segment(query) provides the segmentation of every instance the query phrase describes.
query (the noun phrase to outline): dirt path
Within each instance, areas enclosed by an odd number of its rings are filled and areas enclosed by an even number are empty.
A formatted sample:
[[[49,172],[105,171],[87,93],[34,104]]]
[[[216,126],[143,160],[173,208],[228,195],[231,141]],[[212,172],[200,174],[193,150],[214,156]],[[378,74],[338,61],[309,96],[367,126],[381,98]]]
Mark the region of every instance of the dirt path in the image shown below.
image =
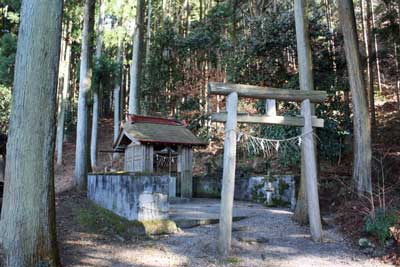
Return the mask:
[[[179,233],[145,240],[127,240],[117,235],[109,233],[105,230],[94,233],[86,230],[76,222],[76,211],[87,204],[83,195],[70,192],[59,196],[57,204],[60,250],[63,266],[74,267],[80,266],[117,267],[176,267],[180,266],[201,267],[227,266],[254,267],[307,267],[311,266],[324,267],[351,266],[362,267],[392,266],[381,263],[377,260],[369,259],[353,248],[332,229],[325,230],[326,241],[320,245],[311,241],[307,228],[296,225],[291,219],[291,212],[284,209],[269,209],[257,204],[242,202],[236,203],[236,215],[247,215],[251,217],[233,223],[233,243],[232,257],[222,260],[217,257],[216,248],[218,229],[218,225],[208,225],[183,230]],[[217,201],[206,201],[211,213],[215,213]]]

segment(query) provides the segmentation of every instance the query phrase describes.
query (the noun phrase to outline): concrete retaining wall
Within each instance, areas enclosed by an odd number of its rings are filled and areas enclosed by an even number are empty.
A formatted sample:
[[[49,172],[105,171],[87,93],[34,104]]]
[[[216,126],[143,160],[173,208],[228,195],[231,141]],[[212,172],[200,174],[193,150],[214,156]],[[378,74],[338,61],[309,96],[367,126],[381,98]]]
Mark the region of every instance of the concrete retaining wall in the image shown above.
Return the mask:
[[[136,220],[143,221],[168,219],[169,206],[168,202],[169,180],[169,176],[134,175],[132,174],[88,174],[88,198],[97,204],[129,220]]]
[[[254,201],[263,203],[269,206],[286,206],[294,209],[296,204],[295,191],[295,179],[293,175],[277,175],[269,176],[264,176],[242,177],[240,178],[236,177],[235,182],[235,188],[234,199],[239,200]],[[194,182],[194,193],[195,197],[214,197],[218,198],[220,197],[222,185],[221,178],[217,178],[209,176],[204,176],[202,177],[194,177],[193,184]]]

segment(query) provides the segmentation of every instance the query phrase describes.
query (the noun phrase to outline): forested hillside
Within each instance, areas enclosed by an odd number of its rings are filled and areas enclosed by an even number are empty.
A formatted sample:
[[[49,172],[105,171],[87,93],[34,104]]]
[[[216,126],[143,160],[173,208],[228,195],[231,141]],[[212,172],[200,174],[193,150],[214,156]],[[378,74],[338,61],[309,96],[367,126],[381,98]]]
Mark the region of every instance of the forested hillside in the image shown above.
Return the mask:
[[[140,54],[142,62],[139,69],[140,78],[131,79],[133,50],[132,39],[135,29],[135,3],[121,0],[96,3],[93,20],[93,34],[91,49],[93,56],[93,89],[89,93],[88,103],[90,112],[99,100],[99,117],[112,115],[114,88],[120,87],[120,114],[128,113],[130,84],[136,79],[140,82],[140,108],[143,114],[168,116],[187,121],[192,129],[209,138],[211,133],[207,117],[210,111],[224,108],[223,100],[207,95],[207,81],[220,81],[285,88],[298,88],[298,67],[292,1],[208,2],[150,2],[141,8],[146,11],[143,19]],[[317,108],[316,113],[328,121],[319,138],[324,138],[322,144],[330,144],[328,149],[322,148],[321,156],[337,161],[341,148],[339,140],[352,133],[349,85],[341,30],[336,1],[311,1],[309,13],[315,89],[329,91],[329,101]],[[359,46],[368,94],[376,96],[369,101],[372,128],[375,128],[376,116],[373,102],[380,104],[390,102],[394,109],[398,109],[399,87],[398,51],[399,21],[397,1],[356,1],[354,5],[359,41]],[[63,118],[67,136],[73,134],[77,119],[82,21],[84,8],[81,2],[66,1],[64,5],[63,27],[59,77],[59,109],[63,111]],[[7,115],[9,111],[17,40],[20,2],[16,1],[5,1],[1,8],[2,23],[1,40],[1,61],[0,72],[2,108],[1,128],[3,132],[7,131]],[[288,105],[280,108],[281,112],[296,112],[296,106]],[[250,107],[263,112],[265,103],[259,102]],[[98,100],[92,100],[98,93]]]

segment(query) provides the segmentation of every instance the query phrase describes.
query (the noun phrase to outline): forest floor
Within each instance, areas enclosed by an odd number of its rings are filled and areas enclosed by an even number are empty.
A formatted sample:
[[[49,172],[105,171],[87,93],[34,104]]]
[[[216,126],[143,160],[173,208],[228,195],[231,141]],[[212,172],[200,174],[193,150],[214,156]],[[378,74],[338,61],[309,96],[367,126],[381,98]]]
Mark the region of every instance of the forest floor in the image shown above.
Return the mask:
[[[82,266],[111,267],[176,267],[180,266],[201,267],[231,266],[252,267],[307,267],[311,266],[322,267],[350,266],[355,267],[378,267],[391,266],[365,256],[357,249],[353,247],[332,227],[324,230],[325,243],[317,243],[311,241],[308,228],[297,225],[291,219],[292,212],[284,209],[268,209],[261,205],[244,202],[240,203],[242,210],[246,209],[247,214],[253,214],[248,218],[233,223],[233,236],[231,257],[222,259],[217,256],[216,249],[218,230],[218,225],[208,225],[182,230],[175,234],[158,236],[150,238],[132,238],[118,234],[107,227],[94,230],[81,224],[79,218],[82,212],[90,206],[84,195],[71,191],[58,194],[57,200],[59,249],[63,266],[74,267]]]
[[[241,266],[298,267],[319,266],[323,267],[336,266],[363,266],[367,267],[392,266],[366,256],[354,245],[354,240],[345,239],[333,225],[328,226],[324,231],[325,237],[325,243],[315,243],[310,240],[308,227],[299,226],[291,220],[291,212],[286,209],[271,209],[256,204],[246,203],[247,207],[254,215],[233,224],[232,256],[225,259],[218,258],[216,252],[218,225],[210,225],[181,230],[175,234],[159,236],[148,238],[137,238],[124,236],[107,227],[92,229],[82,223],[83,213],[91,208],[91,203],[86,199],[84,194],[74,191],[72,183],[75,147],[73,143],[67,143],[65,147],[64,162],[62,169],[57,169],[56,180],[56,190],[57,224],[60,254],[63,266],[68,267],[86,266],[143,267],[195,266],[201,267],[216,266]],[[106,119],[101,121],[99,132],[99,150],[110,150],[112,137],[112,120]],[[99,154],[99,170],[107,167],[110,163],[110,156],[104,152]]]

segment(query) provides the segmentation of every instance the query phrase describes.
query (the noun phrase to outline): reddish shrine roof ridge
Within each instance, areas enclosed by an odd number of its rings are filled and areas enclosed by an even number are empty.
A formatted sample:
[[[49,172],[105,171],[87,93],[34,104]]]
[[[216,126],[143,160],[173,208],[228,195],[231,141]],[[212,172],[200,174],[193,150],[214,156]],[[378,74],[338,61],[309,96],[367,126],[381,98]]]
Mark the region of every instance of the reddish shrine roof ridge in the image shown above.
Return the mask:
[[[178,120],[152,116],[136,115],[132,114],[128,114],[127,117],[127,121],[133,123],[146,123],[159,124],[166,125],[181,126],[185,126],[186,124],[187,123],[176,121]]]

